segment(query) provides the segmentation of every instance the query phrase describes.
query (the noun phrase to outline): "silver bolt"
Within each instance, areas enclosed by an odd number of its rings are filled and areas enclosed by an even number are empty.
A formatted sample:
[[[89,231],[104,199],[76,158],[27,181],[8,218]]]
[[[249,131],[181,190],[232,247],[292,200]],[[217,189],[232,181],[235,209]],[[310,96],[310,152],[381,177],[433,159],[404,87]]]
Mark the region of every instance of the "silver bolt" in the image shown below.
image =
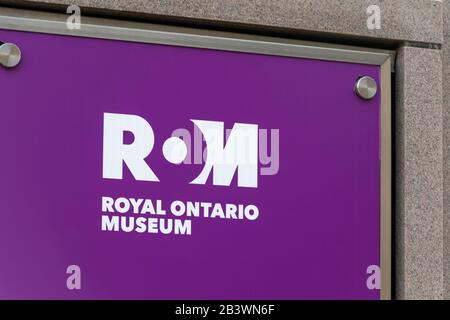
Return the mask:
[[[10,43],[4,43],[0,45],[0,64],[7,68],[12,68],[18,65],[21,59],[21,52],[19,48],[14,44]]]
[[[355,87],[356,94],[361,98],[366,100],[370,100],[374,98],[376,96],[377,92],[377,84],[375,80],[371,77],[367,76],[363,76],[357,80]]]

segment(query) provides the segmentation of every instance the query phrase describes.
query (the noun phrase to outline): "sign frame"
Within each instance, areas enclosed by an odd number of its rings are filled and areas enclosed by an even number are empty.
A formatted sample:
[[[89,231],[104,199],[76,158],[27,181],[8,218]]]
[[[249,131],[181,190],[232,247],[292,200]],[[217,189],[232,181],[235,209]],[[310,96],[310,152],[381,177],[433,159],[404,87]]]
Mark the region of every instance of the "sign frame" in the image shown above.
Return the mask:
[[[381,103],[380,126],[381,130],[380,205],[380,255],[381,285],[380,296],[382,300],[391,299],[392,289],[392,230],[392,146],[391,73],[394,67],[395,55],[394,51],[331,44],[245,34],[152,24],[148,23],[81,16],[81,29],[68,29],[66,23],[68,15],[61,14],[0,7],[0,29],[94,38],[199,48],[280,56],[364,64],[380,66],[380,91]],[[13,39],[0,39],[6,41]]]

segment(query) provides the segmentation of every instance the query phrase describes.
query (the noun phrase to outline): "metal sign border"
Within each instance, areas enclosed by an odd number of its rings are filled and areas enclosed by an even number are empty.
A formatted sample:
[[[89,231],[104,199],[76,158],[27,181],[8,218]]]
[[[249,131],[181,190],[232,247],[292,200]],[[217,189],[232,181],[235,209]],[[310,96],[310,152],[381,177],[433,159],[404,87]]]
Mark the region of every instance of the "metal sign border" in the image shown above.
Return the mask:
[[[209,49],[302,58],[375,65],[380,66],[381,92],[381,116],[380,211],[380,246],[381,290],[380,295],[383,300],[391,299],[392,281],[391,223],[392,191],[392,172],[391,85],[391,74],[395,59],[395,52],[391,51],[330,44],[226,32],[161,25],[147,23],[88,17],[81,16],[81,28],[72,30],[67,27],[66,23],[68,16],[63,14],[0,7],[0,29],[44,33],[61,35],[107,39]]]

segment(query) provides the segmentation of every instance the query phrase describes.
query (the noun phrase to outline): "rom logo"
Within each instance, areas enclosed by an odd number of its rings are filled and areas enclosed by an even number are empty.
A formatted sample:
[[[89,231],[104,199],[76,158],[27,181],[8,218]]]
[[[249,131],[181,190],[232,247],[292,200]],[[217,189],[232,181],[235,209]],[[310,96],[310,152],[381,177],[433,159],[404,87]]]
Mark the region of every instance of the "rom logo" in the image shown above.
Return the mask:
[[[212,184],[220,186],[230,186],[234,176],[237,171],[237,187],[258,188],[258,125],[254,124],[235,123],[228,137],[226,144],[224,143],[225,137],[224,123],[218,121],[190,120],[202,132],[207,146],[207,157],[202,172],[189,184],[196,184],[205,185],[212,172]],[[104,113],[103,149],[103,179],[123,179],[123,165],[125,164],[135,179],[139,181],[160,182],[157,174],[145,160],[153,150],[155,143],[155,133],[149,122],[140,116],[122,114]],[[175,137],[169,137],[163,145],[163,155],[168,162],[176,164],[182,163],[187,154],[187,148],[185,143],[182,139]],[[135,140],[130,144],[124,144],[124,132],[131,132]]]

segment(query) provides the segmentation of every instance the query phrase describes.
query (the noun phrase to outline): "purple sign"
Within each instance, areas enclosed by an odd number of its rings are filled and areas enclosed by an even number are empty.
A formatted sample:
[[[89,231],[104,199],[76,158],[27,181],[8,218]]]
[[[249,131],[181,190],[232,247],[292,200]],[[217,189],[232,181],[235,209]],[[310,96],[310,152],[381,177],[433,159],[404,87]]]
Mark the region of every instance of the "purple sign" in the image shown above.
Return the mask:
[[[363,101],[353,91],[355,80],[366,74],[379,81],[380,68],[376,66],[214,50],[10,31],[0,31],[0,39],[18,44],[23,55],[20,65],[13,69],[0,69],[1,101],[0,134],[3,138],[0,165],[1,222],[0,227],[0,298],[51,299],[379,299],[380,231],[380,98]]]

